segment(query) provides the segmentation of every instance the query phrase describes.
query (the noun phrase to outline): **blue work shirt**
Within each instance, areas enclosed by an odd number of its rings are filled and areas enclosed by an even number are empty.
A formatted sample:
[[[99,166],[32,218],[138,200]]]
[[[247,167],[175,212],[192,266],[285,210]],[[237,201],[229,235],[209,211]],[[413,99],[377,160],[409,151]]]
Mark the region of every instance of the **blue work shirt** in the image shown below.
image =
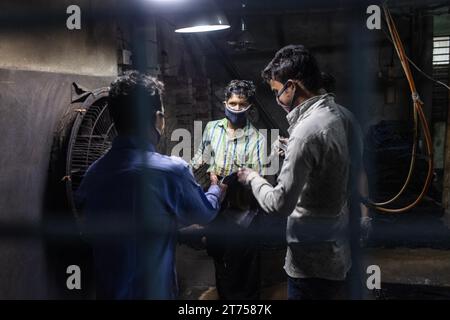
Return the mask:
[[[178,294],[175,265],[175,252],[179,225],[207,224],[216,216],[220,205],[220,188],[214,185],[205,193],[195,180],[186,162],[179,158],[165,156],[156,152],[153,145],[129,136],[118,136],[114,141],[111,149],[89,167],[76,194],[76,201],[82,212],[83,229],[93,248],[97,299],[174,299]]]

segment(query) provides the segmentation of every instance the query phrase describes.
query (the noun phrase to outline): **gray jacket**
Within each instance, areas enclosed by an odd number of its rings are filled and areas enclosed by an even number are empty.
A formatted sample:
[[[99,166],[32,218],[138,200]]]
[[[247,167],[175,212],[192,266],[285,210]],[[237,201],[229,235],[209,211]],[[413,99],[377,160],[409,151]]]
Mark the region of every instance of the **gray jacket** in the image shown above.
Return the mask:
[[[316,277],[334,280],[343,280],[351,265],[348,231],[349,210],[347,205],[350,164],[350,156],[348,143],[349,111],[335,103],[333,94],[326,94],[310,98],[287,115],[290,136],[284,162],[277,180],[275,188],[263,178],[255,174],[249,174],[248,181],[256,198],[263,209],[268,213],[282,214],[288,216],[287,227],[287,239],[288,247],[285,269],[289,276],[296,278]]]

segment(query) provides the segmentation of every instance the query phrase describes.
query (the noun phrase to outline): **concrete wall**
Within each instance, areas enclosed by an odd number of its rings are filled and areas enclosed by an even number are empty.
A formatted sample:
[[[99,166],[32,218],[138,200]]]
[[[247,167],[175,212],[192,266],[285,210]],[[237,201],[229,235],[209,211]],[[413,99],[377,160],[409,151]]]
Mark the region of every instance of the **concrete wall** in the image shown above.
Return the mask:
[[[75,3],[81,8],[81,30],[67,30],[66,21],[69,16],[66,12],[67,7],[74,1],[45,1],[39,0],[29,4],[17,4],[13,1],[2,1],[1,7],[2,23],[0,30],[0,68],[17,69],[100,76],[112,76],[117,74],[116,50],[110,50],[115,47],[115,25],[108,22],[111,7],[106,7],[107,2],[103,0],[82,0]]]
[[[82,30],[70,31],[65,28],[66,8],[72,1],[35,1],[33,5],[21,5],[14,1],[1,1],[2,26],[0,33],[0,144],[3,150],[0,158],[0,224],[6,228],[13,223],[37,226],[42,223],[45,209],[44,201],[48,176],[50,154],[55,130],[64,113],[70,108],[71,95],[70,84],[75,82],[92,89],[108,85],[117,72],[116,42],[114,25],[103,20],[97,21],[90,18],[101,2],[81,0],[76,2],[82,9]],[[58,295],[52,286],[52,280],[57,274],[64,275],[65,269],[49,270],[48,257],[43,240],[35,237],[23,239],[14,237],[0,239],[0,299],[29,299],[53,297],[57,299]],[[48,14],[42,17],[39,13]]]

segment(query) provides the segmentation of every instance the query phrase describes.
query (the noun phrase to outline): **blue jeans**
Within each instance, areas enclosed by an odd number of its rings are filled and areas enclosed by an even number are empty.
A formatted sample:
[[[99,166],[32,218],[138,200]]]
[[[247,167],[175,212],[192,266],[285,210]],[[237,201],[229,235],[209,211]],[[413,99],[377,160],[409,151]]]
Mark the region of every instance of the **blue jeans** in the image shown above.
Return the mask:
[[[323,300],[342,299],[346,297],[343,296],[345,288],[345,281],[336,281],[317,278],[294,278],[288,277],[288,300]]]

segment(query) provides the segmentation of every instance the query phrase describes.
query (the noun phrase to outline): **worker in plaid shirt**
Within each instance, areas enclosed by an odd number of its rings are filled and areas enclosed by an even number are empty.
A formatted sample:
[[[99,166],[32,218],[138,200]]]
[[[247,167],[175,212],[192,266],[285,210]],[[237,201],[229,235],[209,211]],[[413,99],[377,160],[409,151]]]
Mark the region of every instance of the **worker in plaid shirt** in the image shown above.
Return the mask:
[[[237,172],[240,166],[249,167],[263,175],[266,152],[266,145],[265,138],[251,123],[247,117],[247,112],[253,105],[255,101],[255,86],[251,81],[239,80],[232,80],[225,90],[225,118],[207,123],[204,131],[202,141],[191,163],[195,170],[205,163],[209,165],[208,170],[211,182],[215,183],[225,177],[228,184],[227,196],[222,204],[222,210],[218,217],[206,230],[206,240],[208,253],[214,258],[216,273],[216,286],[220,299],[259,299],[259,248],[255,230],[258,225],[258,213],[260,209],[250,191],[231,178],[233,173]]]

